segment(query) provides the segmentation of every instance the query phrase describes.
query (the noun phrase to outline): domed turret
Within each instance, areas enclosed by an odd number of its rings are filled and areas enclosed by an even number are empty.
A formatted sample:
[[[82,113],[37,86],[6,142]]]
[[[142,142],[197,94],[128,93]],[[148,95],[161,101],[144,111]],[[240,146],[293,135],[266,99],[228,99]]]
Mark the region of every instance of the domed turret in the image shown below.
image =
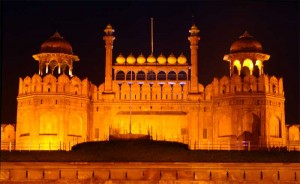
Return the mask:
[[[154,57],[152,53],[148,56],[147,61],[149,63],[155,63],[156,62],[156,58]]]
[[[165,64],[166,62],[166,58],[161,52],[161,54],[157,59],[158,63],[161,64]]]
[[[264,73],[263,66],[263,62],[269,60],[270,56],[271,55],[265,54],[263,52],[262,44],[255,39],[246,31],[239,38],[239,39],[233,42],[230,48],[230,54],[228,54],[224,55],[223,60],[227,61],[229,62],[230,76],[234,74],[242,75],[246,76],[247,75],[256,75],[258,76],[263,74]]]
[[[168,60],[167,58],[168,64],[175,64],[177,59],[176,58],[173,54],[174,53],[171,53],[168,58]]]
[[[246,31],[239,37],[239,39],[234,42],[233,43],[230,48],[230,52],[232,53],[243,52],[261,52],[263,51],[261,43],[259,42],[255,39]]]
[[[72,49],[72,47],[69,42],[64,39],[63,38],[58,32],[55,32],[54,35],[53,35],[41,45],[40,53],[58,53],[73,54]]]
[[[119,64],[124,64],[126,59],[125,58],[120,52],[120,55],[116,58],[116,62]]]
[[[134,64],[136,62],[136,58],[132,55],[132,52],[127,58],[126,60],[128,64]]]
[[[185,64],[187,61],[187,59],[183,54],[182,52],[181,54],[178,58],[178,63],[181,64]]]
[[[146,58],[144,57],[142,53],[138,56],[137,61],[137,63],[142,64],[146,62]]]
[[[72,69],[73,71],[73,62],[75,61],[79,61],[79,60],[78,56],[74,55],[73,54],[72,47],[70,43],[68,41],[64,40],[62,36],[57,32],[55,32],[50,38],[43,43],[42,44],[40,49],[40,53],[32,56],[35,60],[39,62],[39,74],[41,75],[46,74],[50,71],[53,75],[55,70],[59,75],[62,71],[64,74],[66,70],[69,70],[69,75],[73,77]]]

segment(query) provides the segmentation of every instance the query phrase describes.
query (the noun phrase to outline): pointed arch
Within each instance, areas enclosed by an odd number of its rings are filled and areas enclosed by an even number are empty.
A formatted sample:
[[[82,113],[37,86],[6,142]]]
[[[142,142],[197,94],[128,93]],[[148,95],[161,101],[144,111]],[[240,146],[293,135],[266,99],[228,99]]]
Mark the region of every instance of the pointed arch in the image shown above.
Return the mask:
[[[270,133],[269,131],[269,133],[271,137],[277,137],[277,138],[281,137],[281,124],[280,120],[277,116],[273,115],[270,118],[269,123],[270,121],[269,128]]]

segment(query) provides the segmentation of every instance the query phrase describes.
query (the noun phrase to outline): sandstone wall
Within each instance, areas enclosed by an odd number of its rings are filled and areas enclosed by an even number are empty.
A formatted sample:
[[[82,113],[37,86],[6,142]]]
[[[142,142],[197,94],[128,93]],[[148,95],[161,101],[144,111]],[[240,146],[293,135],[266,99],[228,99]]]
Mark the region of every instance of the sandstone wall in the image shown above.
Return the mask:
[[[37,162],[33,163],[27,162],[2,162],[1,167],[0,183],[60,183],[95,183],[112,184],[116,183],[153,184],[189,184],[222,183],[245,183],[249,184],[262,183],[300,183],[300,163],[212,163],[135,163],[114,163],[72,162]]]

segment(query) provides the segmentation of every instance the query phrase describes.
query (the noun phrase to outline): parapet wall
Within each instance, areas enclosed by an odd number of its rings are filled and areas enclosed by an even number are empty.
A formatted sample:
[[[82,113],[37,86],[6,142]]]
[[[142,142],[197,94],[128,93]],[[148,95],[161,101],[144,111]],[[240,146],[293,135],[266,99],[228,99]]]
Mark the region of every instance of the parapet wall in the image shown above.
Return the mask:
[[[24,78],[24,81],[21,77],[19,80],[19,95],[24,95],[32,93],[56,93],[60,94],[61,93],[77,95],[81,95],[88,96],[89,87],[89,83],[88,79],[85,79],[81,81],[79,78],[75,76],[71,78],[64,74],[61,75],[56,78],[54,75],[50,74],[46,75],[47,76],[42,77],[39,75],[35,74],[32,78],[28,76]]]
[[[174,183],[178,184],[185,183],[213,183],[217,182],[232,183],[249,183],[253,184],[258,183],[300,183],[300,163],[215,163],[160,163],[150,162],[146,163],[138,162],[109,163],[81,162],[37,162],[33,163],[29,162],[3,162],[1,165],[1,175],[0,179],[1,183],[17,183],[21,182],[32,183],[37,183],[41,182],[46,183],[108,183],[135,183],[150,184]]]

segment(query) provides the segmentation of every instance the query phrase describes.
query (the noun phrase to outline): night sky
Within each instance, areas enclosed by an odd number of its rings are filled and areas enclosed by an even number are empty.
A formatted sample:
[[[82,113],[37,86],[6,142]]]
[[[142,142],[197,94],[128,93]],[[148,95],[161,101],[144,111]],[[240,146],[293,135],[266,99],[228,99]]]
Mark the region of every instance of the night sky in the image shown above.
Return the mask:
[[[80,62],[76,63],[73,73],[82,79],[86,77],[98,86],[104,81],[105,48],[103,39],[104,29],[109,22],[115,30],[115,38],[113,54],[114,60],[121,53],[127,57],[131,52],[137,57],[141,52],[147,57],[150,53],[150,18],[154,17],[154,53],[156,57],[162,52],[166,57],[172,52],[178,57],[182,51],[189,59],[190,51],[188,38],[191,25],[195,23],[200,30],[199,57],[199,82],[205,85],[209,84],[216,77],[220,78],[224,75],[229,75],[229,63],[223,60],[223,56],[229,53],[230,45],[246,30],[263,44],[264,53],[271,54],[270,60],[265,62],[264,73],[278,77],[283,77],[286,101],[286,124],[300,123],[299,96],[299,13],[299,1],[258,2],[254,1],[237,2],[217,1],[174,1],[112,1],[108,2],[100,1],[56,1],[52,2],[44,1],[27,2],[23,1],[2,1],[1,30],[1,70],[2,74],[1,93],[1,123],[16,123],[16,101],[19,77],[25,78],[27,75],[31,77],[38,72],[38,63],[31,56],[38,53],[41,45],[45,41],[57,30],[73,47],[74,54],[79,56]]]

